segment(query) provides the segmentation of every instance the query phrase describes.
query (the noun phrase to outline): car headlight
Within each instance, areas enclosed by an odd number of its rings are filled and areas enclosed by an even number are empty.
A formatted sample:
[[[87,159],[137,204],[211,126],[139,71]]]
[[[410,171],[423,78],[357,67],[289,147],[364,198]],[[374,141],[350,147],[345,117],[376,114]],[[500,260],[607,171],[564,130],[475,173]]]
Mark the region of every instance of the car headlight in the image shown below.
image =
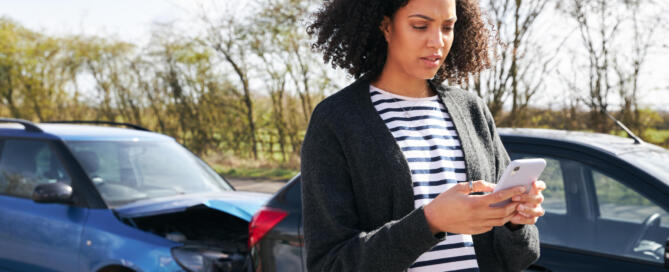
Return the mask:
[[[245,264],[245,258],[239,254],[227,254],[213,249],[190,246],[173,248],[171,251],[174,258],[178,264],[188,271],[193,272],[241,271]]]

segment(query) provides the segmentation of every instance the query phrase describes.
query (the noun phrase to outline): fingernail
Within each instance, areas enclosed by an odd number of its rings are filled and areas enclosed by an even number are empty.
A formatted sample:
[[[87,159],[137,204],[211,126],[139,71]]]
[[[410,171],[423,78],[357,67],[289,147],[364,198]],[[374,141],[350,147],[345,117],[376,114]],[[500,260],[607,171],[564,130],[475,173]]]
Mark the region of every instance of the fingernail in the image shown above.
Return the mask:
[[[525,205],[519,205],[518,208],[519,211],[526,211],[527,209]]]
[[[520,200],[520,196],[515,196],[511,199],[514,201],[519,201]]]
[[[520,193],[524,193],[525,191],[525,187],[520,187],[517,191]]]

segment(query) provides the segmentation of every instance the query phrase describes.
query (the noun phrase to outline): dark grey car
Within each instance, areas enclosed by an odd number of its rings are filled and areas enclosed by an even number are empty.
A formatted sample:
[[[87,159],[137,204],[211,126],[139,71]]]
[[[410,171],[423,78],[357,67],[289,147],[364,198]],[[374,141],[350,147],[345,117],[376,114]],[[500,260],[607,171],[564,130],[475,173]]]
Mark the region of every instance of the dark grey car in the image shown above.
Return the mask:
[[[660,147],[626,138],[602,134],[539,129],[499,129],[501,138],[512,159],[539,157],[546,159],[547,166],[541,177],[548,185],[544,192],[546,215],[537,222],[541,240],[541,257],[528,271],[665,271],[666,261],[665,252],[669,230],[669,151]],[[306,271],[301,220],[300,179],[298,175],[276,194],[254,218],[253,224],[264,233],[251,231],[251,236],[256,235],[251,252],[256,271]]]

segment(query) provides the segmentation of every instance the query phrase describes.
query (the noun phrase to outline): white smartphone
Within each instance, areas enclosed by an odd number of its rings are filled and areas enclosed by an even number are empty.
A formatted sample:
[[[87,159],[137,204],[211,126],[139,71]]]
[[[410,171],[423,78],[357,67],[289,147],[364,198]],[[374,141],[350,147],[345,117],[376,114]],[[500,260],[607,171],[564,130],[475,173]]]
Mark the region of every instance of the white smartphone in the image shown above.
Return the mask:
[[[539,158],[533,159],[521,159],[510,162],[496,186],[493,192],[495,192],[518,186],[525,186],[525,191],[526,193],[530,191],[532,182],[538,179],[546,165],[546,160]],[[508,198],[507,200],[490,205],[493,207],[500,207],[512,202]]]

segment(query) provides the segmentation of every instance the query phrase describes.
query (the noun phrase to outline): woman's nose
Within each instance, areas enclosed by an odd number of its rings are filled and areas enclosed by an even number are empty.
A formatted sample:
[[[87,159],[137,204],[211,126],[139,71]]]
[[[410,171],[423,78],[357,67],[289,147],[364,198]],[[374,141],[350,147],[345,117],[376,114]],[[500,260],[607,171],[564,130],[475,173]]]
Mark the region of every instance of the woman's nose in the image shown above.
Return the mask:
[[[445,44],[444,40],[445,36],[445,34],[439,29],[439,30],[430,32],[428,38],[427,46],[431,48],[442,48]]]

